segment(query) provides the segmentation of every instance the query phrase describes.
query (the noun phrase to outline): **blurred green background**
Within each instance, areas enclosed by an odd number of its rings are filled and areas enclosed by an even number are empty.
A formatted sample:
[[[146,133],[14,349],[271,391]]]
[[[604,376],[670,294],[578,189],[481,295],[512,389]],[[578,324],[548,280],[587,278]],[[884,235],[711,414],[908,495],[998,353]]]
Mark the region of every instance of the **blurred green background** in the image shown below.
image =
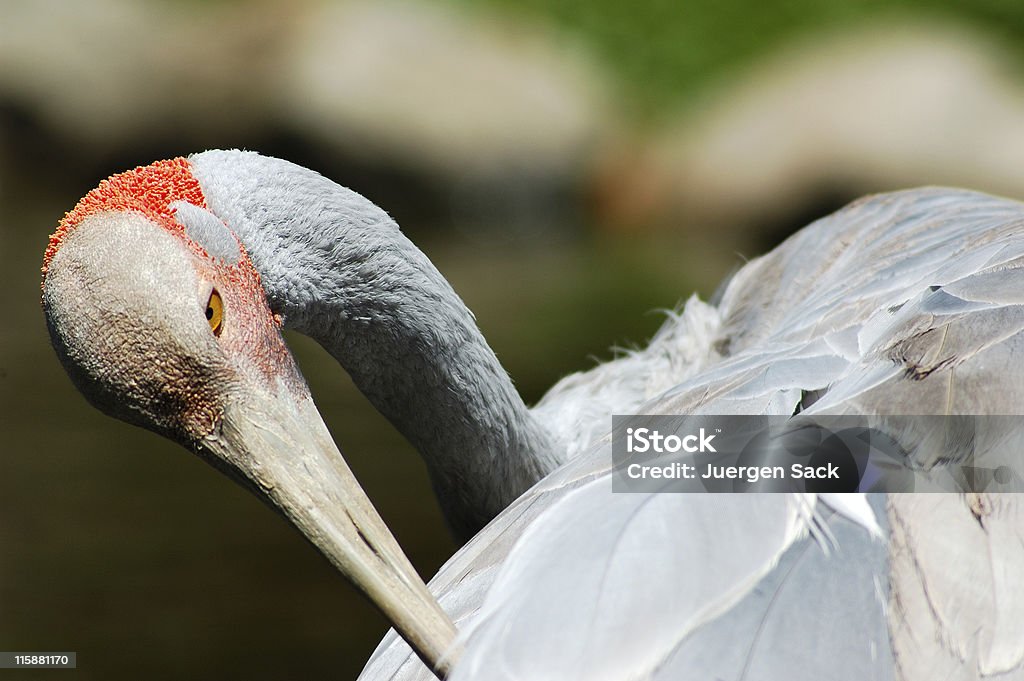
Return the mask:
[[[0,0],[0,403],[0,651],[78,651],[76,672],[31,672],[32,678],[354,678],[386,629],[385,621],[290,528],[254,498],[169,441],[101,416],[77,394],[54,358],[38,303],[39,266],[48,235],[66,210],[105,176],[143,163],[207,148],[242,147],[288,158],[360,191],[387,209],[451,280],[528,401],[536,400],[560,377],[614,356],[614,348],[642,344],[662,322],[659,310],[676,306],[693,292],[710,297],[723,276],[796,229],[862,193],[930,183],[954,184],[1024,197],[1024,88],[1024,6],[1014,2],[852,2],[811,0],[664,2],[399,0],[346,2],[113,0]],[[353,388],[343,370],[310,340],[291,334],[289,339],[329,426],[368,492],[425,579],[453,552],[419,458]]]

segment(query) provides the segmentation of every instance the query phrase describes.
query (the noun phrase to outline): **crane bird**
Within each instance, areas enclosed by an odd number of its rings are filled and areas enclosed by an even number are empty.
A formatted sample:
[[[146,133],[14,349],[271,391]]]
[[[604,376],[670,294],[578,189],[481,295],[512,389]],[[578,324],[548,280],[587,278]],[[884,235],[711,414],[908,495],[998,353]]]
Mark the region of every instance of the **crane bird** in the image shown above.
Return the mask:
[[[104,181],[63,218],[44,256],[43,304],[55,349],[76,385],[99,409],[173,438],[249,486],[282,512],[392,619],[397,631],[389,632],[363,672],[366,678],[417,679],[450,672],[455,679],[1024,679],[1024,508],[1014,494],[851,495],[847,494],[612,494],[610,414],[1014,414],[1024,400],[1024,204],[961,190],[927,189],[870,197],[810,226],[735,274],[714,307],[692,297],[643,350],[562,380],[531,410],[525,406],[456,293],[383,211],[359,195],[297,165],[249,152],[209,151],[136,169]],[[458,537],[471,538],[424,590],[333,446],[279,333],[282,324],[316,338],[346,369],[366,396],[422,453],[447,520]],[[950,465],[939,452],[921,466]]]

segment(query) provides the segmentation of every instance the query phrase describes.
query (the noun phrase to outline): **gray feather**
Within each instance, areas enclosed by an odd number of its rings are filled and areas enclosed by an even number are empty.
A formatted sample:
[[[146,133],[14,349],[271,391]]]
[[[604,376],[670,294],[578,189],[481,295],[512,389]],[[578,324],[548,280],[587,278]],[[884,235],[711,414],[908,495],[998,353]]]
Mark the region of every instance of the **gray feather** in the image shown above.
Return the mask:
[[[455,678],[653,679],[1024,679],[1024,533],[1024,506],[1015,496],[942,494],[875,497],[867,514],[844,494],[828,498],[810,515],[791,516],[802,530],[787,536],[781,496],[612,495],[609,488],[608,415],[613,411],[671,414],[791,414],[809,392],[818,398],[807,409],[815,413],[904,414],[1016,414],[1024,409],[1024,285],[1024,205],[966,191],[927,189],[868,198],[812,225],[734,275],[715,310],[695,300],[662,331],[692,361],[658,394],[648,395],[635,373],[656,364],[667,349],[661,344],[561,382],[537,409],[552,414],[577,414],[573,427],[595,434],[597,440],[530,490],[449,561],[430,584],[467,633],[466,656]],[[363,674],[365,678],[427,679],[401,640],[386,638]],[[602,408],[587,409],[571,404],[589,395],[603,396]],[[871,538],[877,520],[881,538]]]

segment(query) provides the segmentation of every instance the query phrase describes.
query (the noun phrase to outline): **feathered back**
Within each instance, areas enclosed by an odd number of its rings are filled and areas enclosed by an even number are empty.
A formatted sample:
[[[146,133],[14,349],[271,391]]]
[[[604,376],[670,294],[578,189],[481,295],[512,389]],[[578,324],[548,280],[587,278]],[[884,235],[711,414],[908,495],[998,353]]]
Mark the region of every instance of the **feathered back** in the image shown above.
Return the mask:
[[[694,300],[649,349],[561,382],[538,407],[541,412],[578,414],[574,427],[603,435],[515,502],[448,562],[429,585],[462,629],[467,647],[454,679],[837,679],[1024,679],[1024,506],[1016,495],[950,494],[873,496],[869,507],[860,495],[782,495],[612,494],[609,413],[790,415],[797,411],[865,414],[1021,414],[1024,404],[1024,204],[959,190],[925,189],[865,198],[805,229],[735,274],[716,311]],[[393,632],[384,639],[361,678],[430,678]],[[654,373],[673,365],[663,357],[668,337],[696,362],[652,400],[646,398]],[[608,394],[599,409],[574,402]],[[948,465],[936,456],[917,465]],[[646,366],[650,376],[633,375]]]

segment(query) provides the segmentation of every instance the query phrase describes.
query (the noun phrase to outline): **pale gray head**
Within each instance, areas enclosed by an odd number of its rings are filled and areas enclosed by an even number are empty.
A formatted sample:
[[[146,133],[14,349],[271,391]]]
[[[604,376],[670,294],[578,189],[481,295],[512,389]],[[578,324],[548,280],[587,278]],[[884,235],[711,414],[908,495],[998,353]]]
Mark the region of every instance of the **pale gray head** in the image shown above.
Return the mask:
[[[114,176],[89,193],[64,219],[50,243],[44,260],[43,305],[54,348],[77,387],[102,411],[177,440],[249,486],[296,525],[347,577],[371,597],[434,670],[445,671],[441,658],[453,638],[454,628],[430,595],[359,487],[325,428],[280,333],[280,320],[271,312],[257,272],[241,244],[220,218],[210,211],[185,159],[174,159]]]
[[[170,437],[191,448],[202,449],[205,440],[218,436],[227,406],[252,392],[283,393],[296,402],[309,399],[308,390],[281,338],[280,331],[258,287],[258,278],[247,260],[225,261],[205,254],[203,244],[167,230],[140,213],[118,211],[90,214],[66,236],[48,264],[43,290],[43,303],[54,347],[77,387],[102,411]]]

